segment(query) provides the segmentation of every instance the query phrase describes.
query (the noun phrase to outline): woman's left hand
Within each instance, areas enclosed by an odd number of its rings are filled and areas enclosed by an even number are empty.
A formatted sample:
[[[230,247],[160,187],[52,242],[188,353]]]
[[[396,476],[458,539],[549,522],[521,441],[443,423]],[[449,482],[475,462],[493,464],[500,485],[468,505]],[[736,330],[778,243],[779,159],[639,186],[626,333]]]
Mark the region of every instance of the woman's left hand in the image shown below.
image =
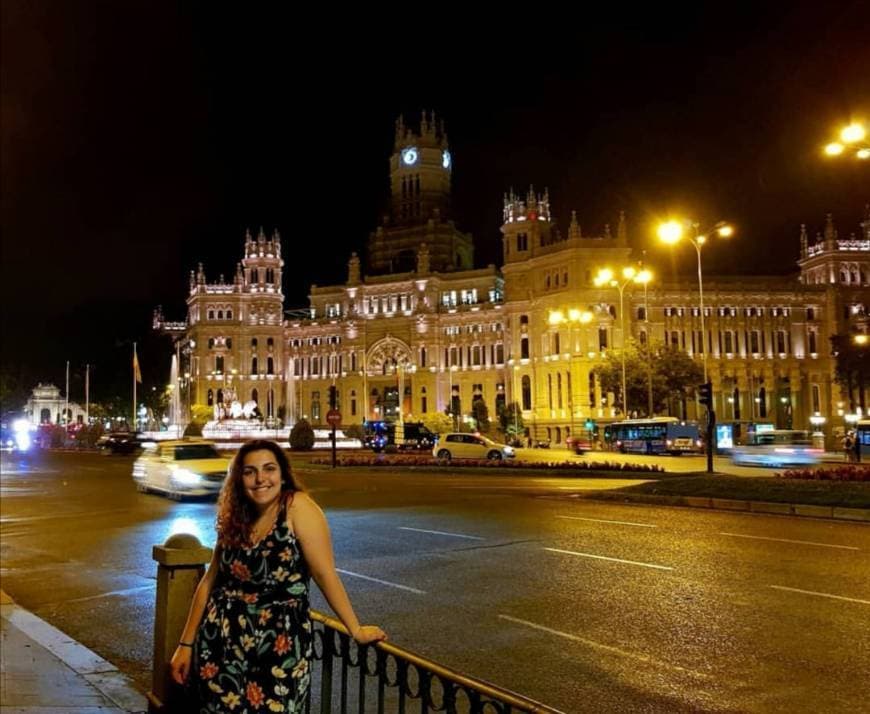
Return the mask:
[[[380,627],[372,625],[360,625],[353,634],[354,640],[359,644],[367,644],[372,642],[383,641],[387,639],[387,635]]]

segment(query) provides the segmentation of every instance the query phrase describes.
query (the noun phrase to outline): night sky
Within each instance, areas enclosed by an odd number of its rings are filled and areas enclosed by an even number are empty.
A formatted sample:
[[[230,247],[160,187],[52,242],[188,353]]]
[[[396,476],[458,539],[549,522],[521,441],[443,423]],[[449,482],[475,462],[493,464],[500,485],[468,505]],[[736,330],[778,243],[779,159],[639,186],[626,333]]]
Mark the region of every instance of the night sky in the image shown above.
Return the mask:
[[[81,367],[91,362],[96,399],[129,387],[129,345],[137,339],[147,384],[166,383],[169,366],[169,343],[150,333],[151,310],[161,303],[168,319],[183,319],[189,270],[202,260],[210,280],[233,275],[246,227],[280,230],[284,247],[286,308],[306,306],[308,285],[343,281],[350,250],[364,255],[366,240],[386,206],[394,121],[400,113],[415,119],[424,107],[445,118],[454,160],[454,210],[458,225],[475,236],[477,265],[499,262],[501,198],[506,190],[549,187],[553,208],[563,231],[574,208],[585,233],[599,233],[625,209],[632,243],[661,272],[691,272],[694,251],[683,250],[678,260],[654,245],[649,225],[658,217],[679,209],[704,223],[729,218],[740,228],[734,241],[705,252],[705,273],[788,273],[794,269],[800,222],[816,233],[831,210],[843,235],[855,230],[870,196],[870,164],[822,158],[820,148],[850,118],[870,118],[870,11],[866,2],[728,4],[726,12],[705,7],[636,11],[621,3],[608,15],[582,7],[563,17],[535,4],[474,20],[430,3],[425,14],[352,14],[328,5],[266,16],[216,9],[209,3],[2,0],[2,369],[5,377],[26,385],[49,380],[62,384],[65,361],[73,365],[72,399],[81,399]]]

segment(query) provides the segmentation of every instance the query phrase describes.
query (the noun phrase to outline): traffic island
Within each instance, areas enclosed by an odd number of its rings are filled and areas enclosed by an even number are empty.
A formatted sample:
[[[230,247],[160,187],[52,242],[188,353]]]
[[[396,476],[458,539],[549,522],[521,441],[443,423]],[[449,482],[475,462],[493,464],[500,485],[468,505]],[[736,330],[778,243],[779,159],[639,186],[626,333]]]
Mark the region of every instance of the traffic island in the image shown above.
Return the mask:
[[[776,477],[746,479],[742,477],[691,475],[676,478],[660,479],[613,490],[578,493],[576,497],[597,500],[683,506],[721,510],[842,519],[870,523],[870,482],[861,481],[802,480]]]

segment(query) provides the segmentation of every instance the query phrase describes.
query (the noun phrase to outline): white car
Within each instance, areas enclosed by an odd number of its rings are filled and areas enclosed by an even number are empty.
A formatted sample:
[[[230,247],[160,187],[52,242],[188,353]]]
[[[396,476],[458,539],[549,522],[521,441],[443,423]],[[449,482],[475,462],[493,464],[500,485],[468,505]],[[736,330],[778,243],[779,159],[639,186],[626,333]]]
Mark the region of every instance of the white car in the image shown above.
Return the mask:
[[[433,448],[432,455],[443,460],[449,460],[455,458],[501,460],[515,457],[514,449],[510,446],[493,441],[481,435],[468,433],[447,433],[440,437]]]
[[[142,492],[154,491],[163,493],[172,499],[179,500],[188,496],[209,496],[218,494],[227,475],[229,458],[220,456],[213,442],[202,440],[172,440],[157,442],[149,448],[135,461],[133,469],[133,478],[138,490]]]
[[[739,465],[775,467],[800,466],[810,466],[819,462],[823,450],[813,447],[807,431],[783,430],[773,430],[754,435],[748,444],[734,447],[731,455],[733,464]]]

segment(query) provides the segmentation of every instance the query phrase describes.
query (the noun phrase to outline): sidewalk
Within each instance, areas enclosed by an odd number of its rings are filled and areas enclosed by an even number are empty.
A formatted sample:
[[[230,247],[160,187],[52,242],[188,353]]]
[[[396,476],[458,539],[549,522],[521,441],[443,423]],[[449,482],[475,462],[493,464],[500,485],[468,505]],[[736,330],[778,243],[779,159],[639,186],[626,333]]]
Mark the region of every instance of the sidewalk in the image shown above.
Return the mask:
[[[147,701],[114,666],[71,638],[13,602],[6,593],[0,590],[0,711],[4,714],[35,714],[39,712],[63,714],[93,714],[97,713],[138,714],[147,711]]]

